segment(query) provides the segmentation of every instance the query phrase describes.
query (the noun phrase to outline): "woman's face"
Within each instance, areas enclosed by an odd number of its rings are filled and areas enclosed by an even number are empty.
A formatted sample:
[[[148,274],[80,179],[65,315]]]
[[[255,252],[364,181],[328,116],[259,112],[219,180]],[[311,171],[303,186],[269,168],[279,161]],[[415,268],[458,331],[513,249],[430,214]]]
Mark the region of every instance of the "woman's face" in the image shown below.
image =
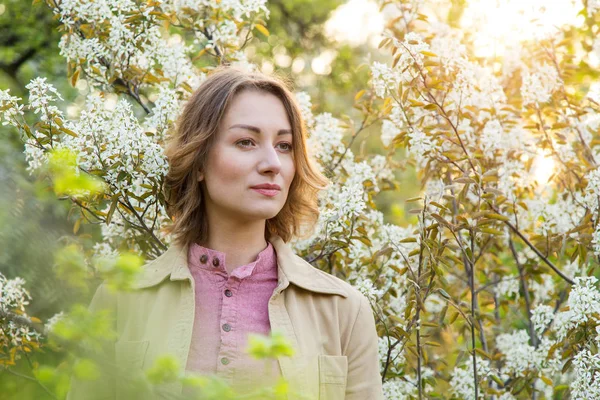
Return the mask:
[[[292,142],[293,138],[290,123],[283,104],[277,97],[267,92],[248,90],[237,94],[233,99],[221,122],[213,147],[209,151],[208,157],[204,170],[199,179],[205,181],[204,198],[209,221],[234,220],[245,222],[270,219],[276,216],[285,204],[290,186],[295,174],[295,168]],[[280,190],[257,190],[252,187],[265,184],[276,185]]]

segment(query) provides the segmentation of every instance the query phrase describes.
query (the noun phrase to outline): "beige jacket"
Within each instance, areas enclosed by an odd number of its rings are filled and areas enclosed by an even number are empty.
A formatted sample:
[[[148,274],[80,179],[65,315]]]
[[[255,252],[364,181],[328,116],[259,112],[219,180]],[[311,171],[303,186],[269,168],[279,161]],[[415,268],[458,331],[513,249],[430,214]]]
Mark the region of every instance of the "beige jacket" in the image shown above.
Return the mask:
[[[314,267],[293,252],[292,248],[277,235],[269,239],[276,251],[278,266],[278,285],[269,301],[269,316],[272,330],[280,330],[291,342],[296,355],[278,359],[281,373],[290,385],[290,399],[362,400],[383,399],[378,357],[378,341],[373,314],[368,300],[349,284]],[[187,265],[187,248],[171,246],[165,253],[145,266],[132,291],[111,293],[104,284],[99,287],[89,307],[94,310],[109,309],[116,315],[117,340],[103,349],[107,359],[117,367],[97,382],[85,382],[74,379],[67,400],[104,398],[111,399],[152,398],[151,394],[143,394],[138,387],[133,394],[120,379],[123,373],[140,373],[150,367],[158,356],[168,353],[176,357],[180,366],[186,366],[194,319],[194,281]],[[159,398],[175,398],[183,393],[181,384],[160,384],[156,393]]]

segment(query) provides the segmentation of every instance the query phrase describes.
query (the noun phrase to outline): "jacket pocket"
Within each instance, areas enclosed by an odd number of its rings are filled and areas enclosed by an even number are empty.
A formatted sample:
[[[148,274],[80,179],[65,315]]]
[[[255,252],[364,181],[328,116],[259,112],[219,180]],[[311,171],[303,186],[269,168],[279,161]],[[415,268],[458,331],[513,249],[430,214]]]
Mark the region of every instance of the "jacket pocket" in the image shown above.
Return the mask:
[[[117,371],[116,382],[116,399],[121,400],[138,399],[144,385],[143,372],[144,362],[150,341],[121,341],[115,343],[115,358]]]
[[[343,400],[345,396],[345,392],[347,379],[347,356],[318,355],[319,369],[319,400]]]

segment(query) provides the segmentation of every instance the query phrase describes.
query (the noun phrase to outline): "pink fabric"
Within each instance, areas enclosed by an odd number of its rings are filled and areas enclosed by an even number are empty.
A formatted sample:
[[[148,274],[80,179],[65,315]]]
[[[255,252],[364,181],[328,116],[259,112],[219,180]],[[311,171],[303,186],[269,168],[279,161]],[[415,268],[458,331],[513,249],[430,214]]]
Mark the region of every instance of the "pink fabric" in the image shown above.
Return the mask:
[[[267,247],[259,253],[256,260],[252,263],[235,268],[229,276],[226,270],[226,254],[195,244],[190,245],[188,253],[188,265],[195,282],[195,315],[192,339],[186,371],[204,374],[216,374],[235,387],[245,388],[250,385],[258,385],[274,381],[280,374],[278,363],[274,360],[268,362],[252,359],[245,351],[247,347],[247,337],[249,333],[270,334],[270,325],[268,311],[268,302],[278,282],[277,262],[275,250],[270,242]],[[207,256],[206,263],[200,262],[203,255]],[[215,259],[219,260],[217,267],[212,263]]]

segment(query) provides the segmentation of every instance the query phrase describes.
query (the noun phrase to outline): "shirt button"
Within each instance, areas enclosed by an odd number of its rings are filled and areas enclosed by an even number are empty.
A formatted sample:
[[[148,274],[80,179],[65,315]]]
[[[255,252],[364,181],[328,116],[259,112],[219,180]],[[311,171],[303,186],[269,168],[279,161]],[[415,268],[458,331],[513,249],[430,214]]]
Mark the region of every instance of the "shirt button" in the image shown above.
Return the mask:
[[[200,262],[204,264],[207,262],[208,258],[209,257],[205,254],[203,254],[200,258]]]
[[[224,365],[228,365],[229,363],[229,359],[225,357],[221,358],[221,363]]]
[[[219,259],[215,257],[213,260],[213,266],[218,267],[219,265]]]
[[[232,290],[227,289],[225,290],[225,294],[227,297],[231,297],[233,295],[231,291]]]
[[[231,326],[228,324],[223,324],[222,326],[223,330],[227,332],[231,331]]]

